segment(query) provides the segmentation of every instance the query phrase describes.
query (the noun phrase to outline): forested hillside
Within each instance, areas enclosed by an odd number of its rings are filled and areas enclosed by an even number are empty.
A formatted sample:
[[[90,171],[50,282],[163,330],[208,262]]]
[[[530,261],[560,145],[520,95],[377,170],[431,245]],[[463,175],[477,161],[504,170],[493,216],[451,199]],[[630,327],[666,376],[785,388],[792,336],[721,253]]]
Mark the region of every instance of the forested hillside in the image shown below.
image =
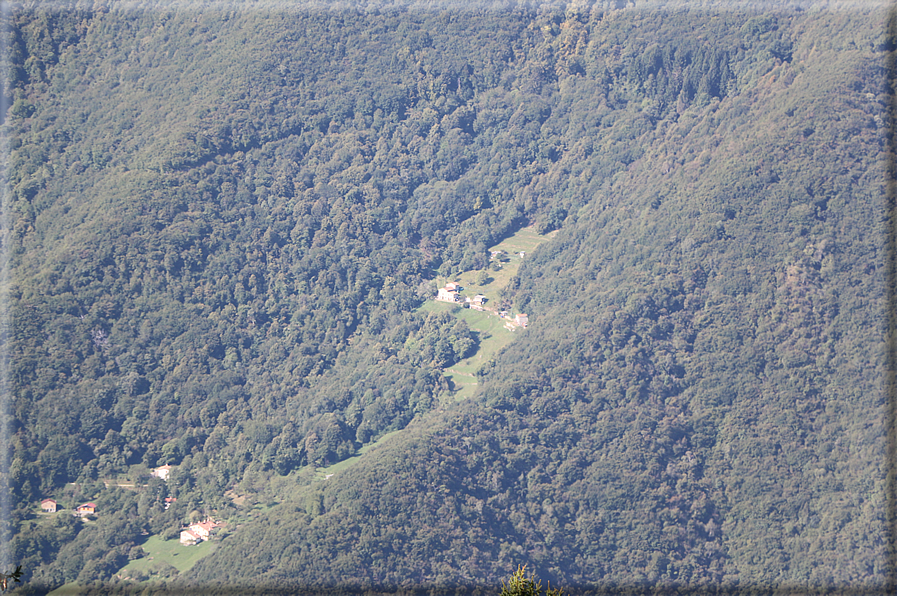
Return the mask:
[[[442,9],[389,5],[334,8],[311,4],[284,9],[103,4],[47,9],[35,2],[9,12],[6,65],[10,295],[10,558],[25,568],[25,594],[74,583],[98,593],[318,588],[491,590],[521,563],[572,589],[880,589],[888,573],[885,503],[885,106],[886,13],[880,8],[761,10],[735,5],[695,9],[586,2]],[[488,248],[528,225],[557,235],[526,256],[501,301],[530,316],[530,327],[480,369],[476,396],[457,403],[442,371],[477,351],[480,335],[453,315],[418,310],[436,291],[435,280],[491,266]],[[183,524],[210,516],[228,522],[213,551],[188,570],[160,567],[140,583],[120,578],[149,536],[175,539]],[[72,507],[89,500],[98,504],[95,520],[35,513],[46,496]],[[172,464],[168,481],[150,477],[151,469]]]

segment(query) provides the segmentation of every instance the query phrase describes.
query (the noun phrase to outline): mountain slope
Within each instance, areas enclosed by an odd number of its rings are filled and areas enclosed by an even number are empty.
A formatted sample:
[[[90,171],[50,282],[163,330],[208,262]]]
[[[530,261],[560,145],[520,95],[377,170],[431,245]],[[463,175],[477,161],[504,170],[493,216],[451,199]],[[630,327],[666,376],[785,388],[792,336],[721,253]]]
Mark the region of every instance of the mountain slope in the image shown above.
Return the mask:
[[[15,499],[13,556],[27,563],[33,588],[110,580],[145,533],[174,533],[185,520],[208,514],[231,520],[233,530],[172,589],[431,586],[463,591],[493,585],[523,562],[534,565],[542,578],[574,587],[878,587],[886,575],[883,354],[885,331],[881,78],[884,14],[874,11],[790,12],[617,10],[597,3],[554,10],[385,11],[21,11],[14,22],[12,138],[14,431],[11,477]],[[435,276],[490,266],[487,248],[526,223],[558,234],[527,257],[502,299],[530,317],[531,327],[480,371],[480,393],[461,405],[439,400],[449,386],[438,370],[462,357],[477,338],[453,319],[416,313]],[[47,494],[97,500],[109,514],[86,526],[41,526],[29,516],[32,503]],[[167,463],[177,466],[167,486],[151,483],[132,498],[98,480]],[[319,482],[313,470],[342,461],[348,467]],[[347,460],[388,432],[403,430],[355,460]]]
[[[554,581],[575,585],[648,584],[805,587],[874,585],[885,577],[884,462],[884,396],[881,391],[884,318],[881,210],[879,58],[860,50],[813,48],[826,31],[845,24],[841,15],[828,19],[791,19],[795,42],[790,61],[780,61],[737,95],[695,106],[638,134],[632,150],[640,155],[567,218],[559,236],[528,259],[512,298],[534,321],[527,334],[486,373],[482,397],[411,445],[393,443],[368,475],[335,476],[326,487],[324,516],[287,522],[288,514],[273,515],[271,545],[292,544],[282,555],[235,536],[231,551],[203,561],[195,573],[202,581],[238,581],[254,568],[262,581],[324,583],[493,583],[522,559]],[[591,162],[580,154],[543,175],[566,188],[595,179]],[[559,84],[553,109],[577,83]],[[345,553],[342,565],[321,565],[332,552]],[[587,142],[608,142],[600,129]]]

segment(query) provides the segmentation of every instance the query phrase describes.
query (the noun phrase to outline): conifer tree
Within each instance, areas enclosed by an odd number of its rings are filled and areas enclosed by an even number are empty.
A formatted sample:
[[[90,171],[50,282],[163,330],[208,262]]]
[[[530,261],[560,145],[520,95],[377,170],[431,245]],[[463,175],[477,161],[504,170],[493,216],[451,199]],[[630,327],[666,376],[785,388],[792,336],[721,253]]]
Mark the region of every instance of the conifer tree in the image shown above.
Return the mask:
[[[507,582],[502,581],[502,590],[499,596],[543,596],[541,581],[532,572],[528,578],[526,572],[527,566],[523,565],[518,567],[517,571],[513,573]],[[552,589],[549,584],[544,592],[544,596],[562,596],[563,592],[562,588]]]

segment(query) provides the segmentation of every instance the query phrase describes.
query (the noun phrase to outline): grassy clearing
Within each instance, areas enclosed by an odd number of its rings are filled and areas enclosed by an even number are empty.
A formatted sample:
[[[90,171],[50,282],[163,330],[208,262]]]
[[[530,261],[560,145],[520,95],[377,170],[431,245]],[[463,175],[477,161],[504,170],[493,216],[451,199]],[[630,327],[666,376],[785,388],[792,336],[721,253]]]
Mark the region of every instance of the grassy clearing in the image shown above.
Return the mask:
[[[61,515],[72,515],[72,511],[61,509],[56,512],[52,513],[39,511],[35,511],[33,519],[22,522],[24,528],[24,524],[29,523],[34,527],[50,525],[54,523],[57,517]]]
[[[436,279],[439,285],[452,281],[458,282],[465,287],[465,294],[470,295],[481,293],[493,300],[498,299],[498,294],[518,271],[521,264],[526,256],[520,257],[521,251],[526,255],[531,253],[540,245],[556,236],[557,230],[546,235],[540,235],[536,233],[534,227],[528,227],[520,230],[512,236],[489,248],[489,251],[504,251],[506,262],[495,264],[502,267],[497,270],[487,270],[490,279],[484,284],[477,284],[478,271],[461,271],[450,279]]]
[[[462,309],[444,302],[428,301],[420,308],[424,312],[450,312],[456,317],[465,321],[471,329],[478,333],[479,345],[478,350],[471,356],[442,371],[451,384],[451,395],[442,397],[442,399],[458,401],[466,399],[474,395],[478,386],[476,371],[500,350],[513,341],[515,334],[504,327],[505,321],[493,314],[469,309]]]
[[[181,545],[178,539],[163,540],[158,536],[150,536],[141,546],[148,553],[143,558],[131,561],[114,575],[132,579],[151,580],[154,576],[171,577],[172,567],[179,573],[184,573],[193,567],[195,563],[215,550],[217,543],[210,541],[202,542],[194,546],[187,546]],[[75,593],[77,592],[53,591],[59,594]],[[68,585],[60,588],[59,590],[67,589]]]
[[[441,396],[440,400],[447,400],[462,401],[474,395],[478,386],[478,382],[473,374],[458,373],[450,370],[444,373],[445,377],[450,381],[451,387],[451,393]]]
[[[476,282],[480,271],[462,271],[451,279],[438,279],[439,286],[450,281],[460,283],[465,289],[465,295],[483,294],[493,303],[499,299],[501,292],[518,272],[526,254],[530,254],[541,244],[551,239],[556,235],[557,230],[546,235],[539,235],[532,226],[520,230],[513,235],[494,246],[490,247],[488,251],[505,251],[507,262],[501,263],[495,262],[502,267],[496,271],[491,268],[487,270],[489,278],[483,285]],[[524,256],[519,256],[522,251]]]
[[[449,312],[466,322],[479,336],[479,347],[476,353],[444,371],[445,376],[452,382],[452,399],[461,400],[473,395],[477,389],[476,371],[514,340],[516,334],[523,331],[518,327],[507,324],[507,319],[501,319],[494,312],[465,309],[448,303],[431,300],[426,302],[419,310],[426,312]],[[489,249],[491,251],[505,251],[505,262],[496,270],[492,267],[488,268],[486,279],[482,279],[482,271],[462,271],[450,279],[437,279],[440,286],[450,281],[458,282],[464,289],[465,297],[481,294],[487,298],[487,308],[494,308],[500,299],[503,290],[517,273],[524,259],[539,245],[555,237],[556,231],[546,235],[538,235],[533,227],[523,229]]]
[[[452,369],[459,372],[473,374],[500,350],[511,343],[514,339],[516,331],[509,330],[506,326],[507,320],[487,312],[481,312],[469,309],[463,309],[457,316],[463,320],[473,329],[479,333],[480,347],[476,353],[454,365]]]
[[[458,318],[466,322],[470,328],[478,333],[479,347],[476,353],[452,366],[448,372],[457,373],[464,375],[475,375],[477,369],[493,357],[500,350],[511,343],[515,336],[516,331],[509,331],[505,326],[507,321],[489,312],[483,312],[459,307],[445,302],[427,301],[419,310],[426,312],[449,312]]]
[[[544,235],[539,235],[535,230],[535,226],[531,226],[521,229],[513,235],[491,248],[489,250],[504,250],[510,253],[523,251],[528,253],[532,251],[541,244],[553,238],[557,235],[557,230]]]
[[[192,568],[195,563],[212,552],[217,545],[212,541],[205,541],[193,546],[187,546],[181,545],[178,539],[164,540],[157,536],[150,536],[142,546],[149,555],[131,562],[122,570],[139,570],[150,571],[155,564],[163,562],[175,567],[180,574]]]
[[[228,517],[228,526],[235,530],[242,524],[253,520],[284,502],[302,503],[304,495],[308,494],[308,489],[317,482],[326,480],[328,476],[349,468],[356,463],[361,456],[387,441],[401,431],[394,431],[385,434],[376,441],[360,448],[355,455],[329,466],[318,468],[308,465],[282,477],[272,472],[254,471],[248,470],[237,487],[224,494],[240,508],[240,513]]]

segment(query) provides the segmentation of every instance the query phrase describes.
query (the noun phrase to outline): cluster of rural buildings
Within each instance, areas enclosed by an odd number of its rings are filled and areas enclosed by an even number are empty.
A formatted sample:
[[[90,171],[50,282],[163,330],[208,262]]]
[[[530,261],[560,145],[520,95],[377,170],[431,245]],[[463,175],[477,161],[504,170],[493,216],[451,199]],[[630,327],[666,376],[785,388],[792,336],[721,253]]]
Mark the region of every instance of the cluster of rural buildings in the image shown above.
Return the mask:
[[[224,523],[208,518],[204,521],[191,524],[181,530],[179,538],[179,542],[184,546],[194,545],[210,539],[216,529],[224,525]],[[167,481],[172,469],[170,464],[155,468],[152,472],[152,476]],[[178,499],[171,497],[166,497],[164,506],[166,511]]]
[[[484,295],[478,294],[473,297],[465,297],[461,295],[462,287],[458,284],[454,282],[449,282],[443,287],[438,289],[436,300],[456,304],[461,304],[468,308],[481,311],[487,311],[485,305],[488,300]],[[528,326],[528,314],[518,314],[511,319],[508,311],[490,311],[495,313],[501,318],[508,319],[518,326],[525,328]]]
[[[462,303],[469,307],[478,310],[484,310],[484,306],[487,301],[486,297],[480,294],[476,295],[472,298],[468,297],[463,297],[460,293],[463,289],[460,285],[453,282],[450,282],[438,290],[436,300],[451,303]]]
[[[212,520],[210,517],[204,521],[192,524],[181,531],[179,540],[182,545],[194,545],[204,541],[209,540],[216,529],[224,525],[224,523]]]
[[[201,522],[191,524],[182,530],[180,534],[180,543],[184,545],[194,545],[210,539],[216,529],[225,524],[208,518]],[[40,503],[40,510],[45,513],[54,513],[64,510],[55,499],[45,498]],[[80,517],[96,514],[97,507],[95,503],[89,502],[78,506],[73,511],[74,515]],[[167,481],[172,468],[171,464],[152,469],[151,476]],[[165,497],[164,506],[166,511],[177,499],[173,497]]]
[[[73,515],[80,517],[82,517],[95,514],[97,506],[92,501],[78,506],[73,510]],[[64,510],[57,501],[48,498],[41,500],[40,505],[41,511],[45,513],[55,513]]]

